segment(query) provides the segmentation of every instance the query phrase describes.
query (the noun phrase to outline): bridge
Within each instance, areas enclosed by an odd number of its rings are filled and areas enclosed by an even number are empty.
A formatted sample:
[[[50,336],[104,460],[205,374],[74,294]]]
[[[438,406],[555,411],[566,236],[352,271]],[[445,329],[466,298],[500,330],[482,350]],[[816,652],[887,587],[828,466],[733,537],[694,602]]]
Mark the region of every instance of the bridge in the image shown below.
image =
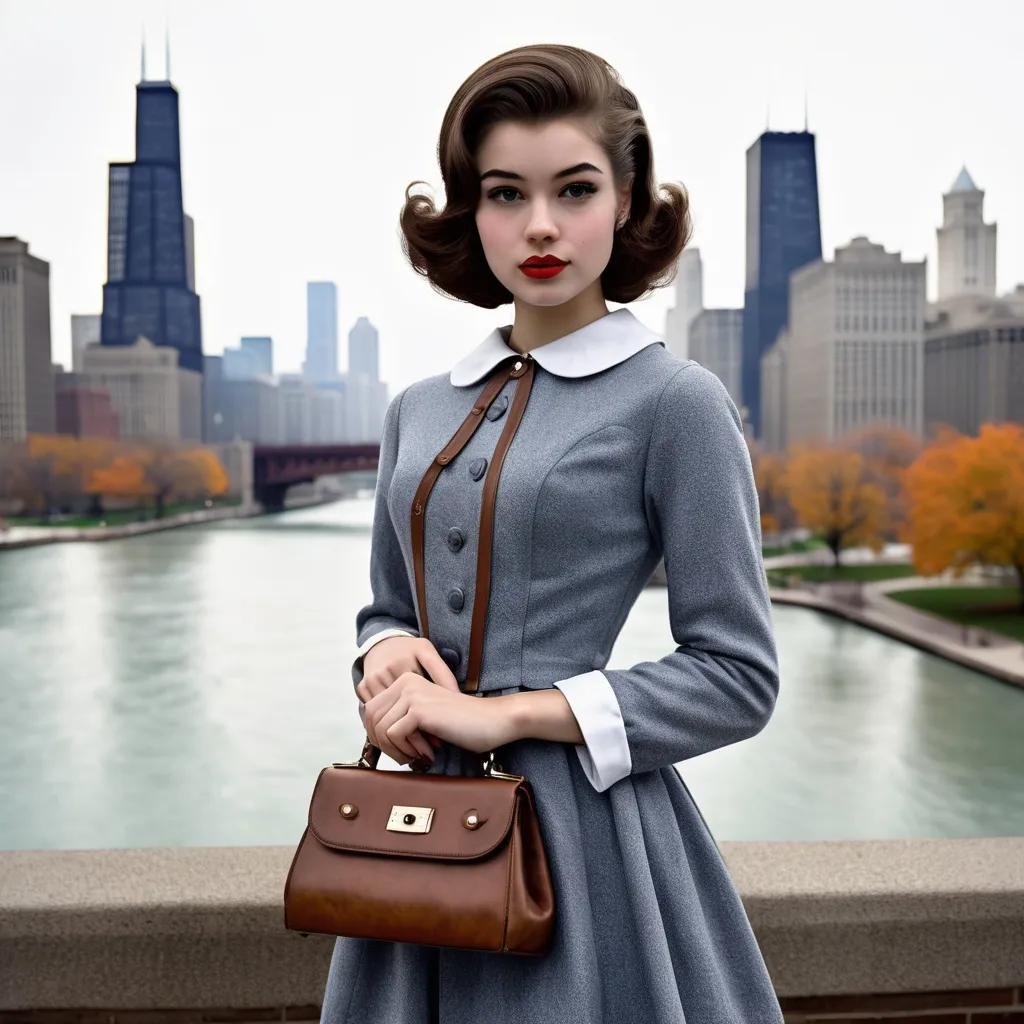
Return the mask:
[[[291,486],[302,483],[310,483],[322,476],[361,471],[376,471],[379,457],[379,443],[353,445],[309,445],[253,446],[253,497],[268,511],[279,511],[284,508],[285,496]]]

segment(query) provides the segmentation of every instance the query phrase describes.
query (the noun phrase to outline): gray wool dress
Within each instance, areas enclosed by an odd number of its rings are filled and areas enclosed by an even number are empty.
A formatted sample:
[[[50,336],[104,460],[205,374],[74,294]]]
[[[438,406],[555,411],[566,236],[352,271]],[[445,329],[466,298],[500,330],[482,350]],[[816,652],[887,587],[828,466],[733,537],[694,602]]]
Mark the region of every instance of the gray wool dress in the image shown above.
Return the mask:
[[[695,362],[678,360],[626,310],[536,350],[532,393],[501,470],[495,505],[490,596],[480,679],[482,697],[560,686],[578,716],[585,746],[523,739],[497,752],[505,771],[527,776],[533,788],[556,893],[556,932],[552,952],[537,958],[338,938],[321,1009],[324,1024],[782,1024],[782,1015],[753,932],[718,849],[675,764],[757,734],[772,715],[779,681],[770,605],[761,553],[758,499],[737,409],[719,379]],[[371,552],[372,601],[356,617],[360,651],[386,630],[418,635],[410,529],[411,499],[428,465],[462,423],[495,366],[513,353],[498,330],[452,372],[412,384],[390,403],[382,438]],[[483,464],[494,451],[517,381],[511,380],[465,449],[440,472],[425,513],[425,577],[430,638],[456,665],[455,676],[464,683],[475,578]],[[664,556],[674,651],[626,670],[603,670],[633,603]],[[431,770],[453,774],[476,771],[480,758],[444,744]]]

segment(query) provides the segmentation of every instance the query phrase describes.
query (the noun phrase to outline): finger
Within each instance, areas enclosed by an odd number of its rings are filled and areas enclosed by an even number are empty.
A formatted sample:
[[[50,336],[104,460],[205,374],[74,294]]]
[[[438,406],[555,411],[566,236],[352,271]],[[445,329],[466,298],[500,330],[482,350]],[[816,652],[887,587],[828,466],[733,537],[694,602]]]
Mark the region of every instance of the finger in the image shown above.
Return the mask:
[[[411,718],[408,714],[408,702],[403,700],[395,704],[382,718],[376,725],[377,734],[406,755],[414,759],[420,756],[420,752],[409,740],[409,734],[418,727],[414,719],[410,719],[402,729],[395,729],[396,724],[406,718]]]
[[[387,689],[390,684],[390,680],[385,680],[378,676],[364,678],[356,687],[356,693],[364,703],[383,692]]]
[[[417,655],[421,664],[433,683],[455,692],[459,692],[459,685],[454,675],[430,641],[425,641],[424,645]]]
[[[434,757],[432,749],[421,732],[413,723],[412,716],[407,714],[388,729],[388,739],[402,749],[409,746],[416,751],[419,758],[433,763]]]

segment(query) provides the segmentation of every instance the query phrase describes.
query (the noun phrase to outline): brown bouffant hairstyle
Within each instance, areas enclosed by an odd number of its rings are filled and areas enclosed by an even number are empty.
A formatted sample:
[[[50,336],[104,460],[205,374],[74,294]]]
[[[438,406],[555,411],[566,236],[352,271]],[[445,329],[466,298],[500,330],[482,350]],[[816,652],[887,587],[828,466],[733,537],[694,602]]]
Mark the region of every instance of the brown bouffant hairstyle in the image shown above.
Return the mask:
[[[442,294],[489,309],[511,302],[513,296],[492,273],[486,261],[474,219],[480,200],[479,169],[474,158],[486,132],[499,122],[543,123],[566,117],[583,118],[608,156],[617,184],[633,175],[629,219],[616,233],[610,260],[600,280],[605,299],[626,304],[672,280],[678,258],[692,233],[686,189],[676,184],[655,185],[650,135],[635,95],[623,85],[617,72],[603,59],[588,51],[565,45],[541,44],[511,49],[482,65],[457,89],[444,117],[437,146],[447,205],[439,211],[430,197],[412,192],[417,181],[409,185],[400,218],[404,252],[414,268]]]

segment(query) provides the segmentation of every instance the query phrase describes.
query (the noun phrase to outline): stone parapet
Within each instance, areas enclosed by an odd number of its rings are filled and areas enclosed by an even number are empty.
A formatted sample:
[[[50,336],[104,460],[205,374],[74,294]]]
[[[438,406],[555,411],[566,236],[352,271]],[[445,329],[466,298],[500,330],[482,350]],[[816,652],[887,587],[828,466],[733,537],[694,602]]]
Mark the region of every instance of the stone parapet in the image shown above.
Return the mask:
[[[302,937],[283,928],[282,889],[294,849],[279,847],[48,852],[0,852],[0,1024],[177,1024],[316,1019],[334,940],[327,936]],[[1024,1019],[1024,838],[992,839],[720,844],[790,1022],[866,1020],[1002,1024]]]

